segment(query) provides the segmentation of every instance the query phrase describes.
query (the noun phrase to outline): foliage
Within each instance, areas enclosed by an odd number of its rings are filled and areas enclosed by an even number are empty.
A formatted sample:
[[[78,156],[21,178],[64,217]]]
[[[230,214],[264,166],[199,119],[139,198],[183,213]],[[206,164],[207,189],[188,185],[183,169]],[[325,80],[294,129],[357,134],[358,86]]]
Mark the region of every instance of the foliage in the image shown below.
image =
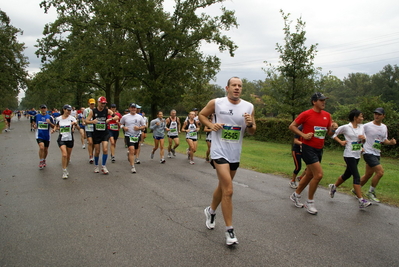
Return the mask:
[[[25,48],[24,43],[19,43],[17,40],[17,34],[23,34],[21,30],[16,28],[10,24],[10,19],[4,11],[0,10],[0,84],[0,95],[2,96],[0,100],[0,109],[7,107],[11,109],[16,109],[18,105],[17,97],[20,89],[25,89],[26,85],[27,73],[26,68],[29,63],[27,59],[23,54]]]
[[[276,51],[280,53],[280,59],[279,66],[273,67],[270,63],[265,71],[272,86],[271,95],[275,100],[276,106],[279,113],[288,113],[293,118],[307,107],[309,106],[309,96],[314,92],[315,86],[313,76],[317,73],[312,63],[317,52],[317,45],[312,45],[308,48],[305,44],[306,40],[304,28],[305,24],[301,18],[297,19],[297,24],[295,27],[295,32],[291,32],[291,22],[289,19],[290,14],[286,14],[280,9],[284,22],[285,45],[276,44]]]
[[[100,1],[94,0],[77,1],[73,0],[44,0],[41,5],[46,12],[53,7],[57,9],[58,17],[56,21],[46,26],[44,33],[45,37],[39,41],[37,54],[41,56],[43,61],[59,61],[70,70],[63,78],[71,82],[87,83],[96,88],[105,92],[107,98],[119,106],[119,97],[123,91],[130,90],[135,101],[149,107],[153,115],[167,104],[173,105],[181,102],[181,96],[193,89],[198,93],[202,93],[208,81],[214,77],[220,65],[220,60],[215,56],[208,56],[199,51],[202,42],[216,43],[221,51],[228,50],[232,57],[237,46],[223,33],[238,25],[233,12],[221,7],[221,15],[212,17],[200,11],[216,3],[222,3],[226,0],[176,0],[173,13],[164,11],[162,0],[125,1],[113,0]]]

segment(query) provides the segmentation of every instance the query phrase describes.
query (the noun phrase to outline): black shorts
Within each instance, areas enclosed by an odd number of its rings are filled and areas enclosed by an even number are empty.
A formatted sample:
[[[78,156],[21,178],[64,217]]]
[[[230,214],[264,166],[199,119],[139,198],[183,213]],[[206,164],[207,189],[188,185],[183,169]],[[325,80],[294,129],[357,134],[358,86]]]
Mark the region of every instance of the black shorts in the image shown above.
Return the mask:
[[[74,140],[70,141],[62,141],[61,139],[61,135],[59,135],[57,142],[59,147],[63,146],[64,145],[68,148],[73,148],[74,144]]]
[[[113,137],[115,141],[116,140],[117,140],[119,136],[119,131],[115,131],[111,130],[109,132],[110,137]]]
[[[6,120],[9,124],[11,122],[11,118],[6,118]]]
[[[147,128],[146,128],[141,132],[146,133],[147,133]]]
[[[99,144],[105,141],[109,142],[110,135],[108,131],[101,132],[99,133],[98,131],[93,133],[93,144]]]
[[[172,139],[179,138],[179,136],[177,135],[175,136],[168,136],[168,138]]]
[[[49,146],[50,141],[41,139],[36,139],[37,143],[39,144],[40,143],[44,143],[45,148],[46,147],[50,147]]]
[[[380,165],[380,156],[378,156],[371,154],[363,154],[363,157],[365,161],[370,167],[374,167]]]
[[[302,158],[306,164],[307,165],[314,164],[312,163],[321,162],[322,161],[323,149],[319,149],[303,144],[302,145]]]
[[[135,149],[138,149],[139,145],[139,142],[134,142],[136,143],[130,142],[130,138],[129,136],[125,136],[125,143],[126,143],[128,147],[133,146],[134,146]],[[139,135],[139,139],[140,141],[140,137]]]
[[[86,137],[89,138],[93,138],[93,132],[89,131],[86,131]]]
[[[215,167],[214,162],[218,164],[229,164],[231,172],[232,171],[236,171],[238,168],[240,163],[239,162],[233,163],[228,162],[227,160],[223,158],[218,158],[220,159],[211,159],[210,163],[215,170]]]
[[[197,139],[185,138],[188,140],[192,140],[193,142],[197,142]]]

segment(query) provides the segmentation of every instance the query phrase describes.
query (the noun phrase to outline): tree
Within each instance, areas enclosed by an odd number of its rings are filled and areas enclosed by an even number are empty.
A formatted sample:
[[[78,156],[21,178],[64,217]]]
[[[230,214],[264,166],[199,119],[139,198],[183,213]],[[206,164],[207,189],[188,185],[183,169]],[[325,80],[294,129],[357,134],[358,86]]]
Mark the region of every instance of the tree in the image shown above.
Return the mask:
[[[285,45],[276,44],[276,51],[280,53],[280,61],[278,66],[274,67],[265,61],[269,68],[264,70],[272,85],[271,95],[276,101],[280,113],[290,114],[293,118],[309,106],[310,97],[315,88],[313,77],[316,73],[313,62],[315,56],[317,52],[317,44],[312,45],[308,48],[305,44],[306,40],[304,28],[305,24],[301,18],[297,19],[297,24],[295,27],[295,32],[291,32],[291,22],[289,19],[290,14],[285,15],[284,11],[280,10],[284,20]]]
[[[109,0],[100,1],[94,0],[44,0],[41,5],[46,11],[53,6],[57,9],[58,17],[55,22],[46,26],[44,38],[39,41],[37,54],[42,56],[42,60],[62,60],[64,64],[69,64],[71,70],[78,69],[83,72],[79,80],[90,83],[106,93],[107,98],[111,98],[112,91],[115,103],[123,90],[133,90],[142,104],[150,106],[152,115],[162,106],[166,99],[178,103],[187,88],[194,88],[213,78],[220,66],[220,60],[215,56],[204,55],[200,50],[202,42],[216,43],[221,51],[228,50],[232,57],[237,46],[226,36],[221,33],[237,26],[234,12],[221,7],[221,15],[213,17],[199,11],[216,3],[221,3],[226,0],[176,0],[173,14],[163,10],[163,0],[149,0],[131,1]],[[62,57],[65,53],[69,54],[69,58]]]
[[[26,86],[26,80],[28,75],[26,68],[29,63],[23,53],[25,48],[24,43],[19,43],[17,40],[17,34],[23,34],[21,30],[14,27],[10,24],[10,19],[4,11],[0,10],[0,95],[2,96],[0,99],[0,108],[4,107],[8,107],[11,109],[18,107],[17,97],[20,89],[24,89]]]
[[[378,73],[373,75],[371,78],[372,90],[370,91],[377,95],[381,95],[381,99],[385,101],[385,102],[392,101],[396,104],[396,110],[399,110],[399,67],[396,65],[393,66],[389,64],[384,66],[383,70]]]

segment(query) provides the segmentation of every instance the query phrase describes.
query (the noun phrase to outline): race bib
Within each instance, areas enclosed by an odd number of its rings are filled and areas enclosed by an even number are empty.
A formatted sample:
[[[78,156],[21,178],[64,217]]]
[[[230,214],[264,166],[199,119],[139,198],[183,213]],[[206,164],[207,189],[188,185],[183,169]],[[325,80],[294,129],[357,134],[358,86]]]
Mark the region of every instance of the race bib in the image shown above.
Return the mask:
[[[71,126],[69,125],[65,125],[67,126],[60,126],[60,133],[70,133],[71,131]]]
[[[86,131],[91,132],[95,131],[94,130],[94,125],[92,124],[87,124],[86,127]]]
[[[118,131],[118,124],[110,124],[110,129],[114,131]]]
[[[327,129],[326,127],[314,126],[314,137],[320,139],[325,139],[325,137],[327,133]]]
[[[361,150],[362,147],[361,142],[362,141],[359,141],[355,142],[351,142],[352,151],[357,151]]]
[[[132,143],[137,143],[139,141],[139,137],[137,136],[129,136],[129,141]]]
[[[98,122],[95,126],[97,131],[105,131],[106,127],[106,123],[104,122]]]
[[[380,141],[379,140],[375,140],[373,146],[373,148],[379,151],[381,150],[381,146],[382,146]]]
[[[234,126],[224,125],[222,131],[222,135],[221,139],[223,142],[238,143],[240,139],[241,131],[241,126]]]
[[[43,121],[39,122],[38,123],[38,129],[41,130],[48,130],[49,126],[47,122],[41,122]]]
[[[189,137],[195,139],[197,136],[197,132],[193,131],[188,133]]]
[[[176,128],[172,128],[171,127],[170,132],[173,133],[177,132],[177,129]]]

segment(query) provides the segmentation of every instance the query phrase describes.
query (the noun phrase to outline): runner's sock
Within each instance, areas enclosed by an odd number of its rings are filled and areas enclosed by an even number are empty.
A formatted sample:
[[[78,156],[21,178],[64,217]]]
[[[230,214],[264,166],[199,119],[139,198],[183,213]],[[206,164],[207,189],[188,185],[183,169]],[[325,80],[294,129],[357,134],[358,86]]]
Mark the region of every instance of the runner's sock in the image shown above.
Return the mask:
[[[375,191],[375,187],[371,186],[370,187],[369,192],[374,192]]]
[[[95,156],[94,159],[96,167],[97,166],[98,166],[99,159],[100,158]]]
[[[108,155],[107,154],[103,154],[102,157],[102,165],[105,166],[106,164],[107,159]]]

